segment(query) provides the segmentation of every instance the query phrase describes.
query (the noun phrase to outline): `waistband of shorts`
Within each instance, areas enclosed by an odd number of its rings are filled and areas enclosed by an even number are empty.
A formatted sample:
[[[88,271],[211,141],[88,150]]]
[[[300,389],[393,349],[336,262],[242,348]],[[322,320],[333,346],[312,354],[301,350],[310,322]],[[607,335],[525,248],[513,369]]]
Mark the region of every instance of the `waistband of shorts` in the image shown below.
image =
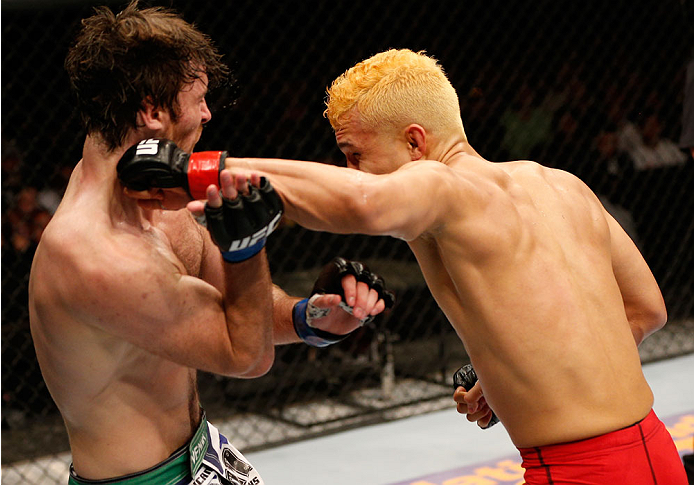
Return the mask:
[[[205,413],[203,411],[200,424],[190,441],[185,444],[173,453],[167,459],[152,467],[143,471],[114,478],[95,480],[85,479],[77,475],[71,463],[68,485],[104,485],[108,484],[135,485],[155,484],[160,485],[172,485],[191,477],[191,449],[196,449],[197,444],[206,439],[208,432],[208,424]]]
[[[575,456],[582,453],[592,453],[598,450],[607,450],[622,446],[628,446],[640,441],[658,430],[658,426],[663,424],[652,409],[645,418],[627,427],[594,437],[576,441],[529,448],[518,448],[522,458],[526,461],[539,459],[541,454],[542,459],[559,458],[567,456]]]

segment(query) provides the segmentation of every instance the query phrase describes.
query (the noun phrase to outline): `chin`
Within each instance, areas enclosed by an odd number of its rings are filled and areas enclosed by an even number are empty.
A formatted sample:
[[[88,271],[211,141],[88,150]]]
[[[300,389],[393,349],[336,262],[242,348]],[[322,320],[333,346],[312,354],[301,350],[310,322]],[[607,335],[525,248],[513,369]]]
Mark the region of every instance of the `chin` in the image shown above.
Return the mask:
[[[197,140],[193,140],[195,141],[183,141],[177,144],[178,147],[187,153],[192,153],[197,142]]]
[[[190,142],[190,146],[188,151],[192,153],[192,152],[199,141],[202,133],[198,133],[196,137]]]

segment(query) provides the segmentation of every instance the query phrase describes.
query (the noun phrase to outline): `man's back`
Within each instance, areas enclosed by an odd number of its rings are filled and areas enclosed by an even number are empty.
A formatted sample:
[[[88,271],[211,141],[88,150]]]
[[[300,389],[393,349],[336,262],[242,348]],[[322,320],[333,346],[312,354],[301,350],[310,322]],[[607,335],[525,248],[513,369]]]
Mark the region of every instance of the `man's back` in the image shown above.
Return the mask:
[[[465,344],[482,383],[486,399],[504,423],[517,447],[536,446],[590,437],[633,424],[647,414],[652,404],[652,394],[642,374],[637,349],[628,321],[622,296],[612,265],[616,239],[627,245],[617,225],[610,223],[597,198],[574,176],[529,162],[491,163],[467,156],[458,163],[450,164],[452,177],[459,177],[460,191],[453,188],[446,193],[455,200],[446,205],[460,209],[449,212],[440,228],[411,242],[432,292]]]
[[[119,213],[127,211],[122,208],[114,210],[113,195],[90,175],[85,176],[81,163],[76,169],[61,206],[46,230],[35,256],[30,283],[31,330],[44,378],[66,422],[75,465],[84,477],[111,477],[147,468],[167,457],[189,439],[200,418],[195,383],[195,370],[170,361],[132,344],[110,329],[134,317],[123,310],[122,322],[112,318],[120,304],[109,279],[118,269],[116,265],[127,265],[133,258],[123,257],[125,252],[160,261],[154,264],[175,264],[183,274],[188,270],[175,253],[176,242],[169,239],[165,232],[153,226],[146,231],[130,223]],[[192,267],[200,266],[199,256],[197,262],[189,262]],[[143,295],[141,304],[148,305],[147,296]],[[134,322],[144,327],[148,322]]]

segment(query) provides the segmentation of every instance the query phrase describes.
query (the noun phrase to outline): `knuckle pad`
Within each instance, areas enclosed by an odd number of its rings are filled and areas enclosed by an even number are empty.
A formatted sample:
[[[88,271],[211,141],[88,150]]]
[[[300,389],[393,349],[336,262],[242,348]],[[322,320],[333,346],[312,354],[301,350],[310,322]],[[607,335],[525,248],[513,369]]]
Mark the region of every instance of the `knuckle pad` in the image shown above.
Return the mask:
[[[320,293],[337,294],[344,298],[344,293],[341,282],[342,278],[349,273],[344,269],[348,266],[347,261],[337,256],[323,267],[314,285],[312,292],[313,294]]]
[[[359,262],[353,261],[348,264],[348,271],[355,276],[359,281],[361,277],[362,277],[365,270],[365,266],[361,263]]]
[[[467,392],[473,387],[477,380],[477,377],[475,372],[471,365],[468,364],[461,367],[454,375],[453,379],[454,385],[454,389],[460,386],[464,387]]]
[[[395,300],[395,296],[393,292],[386,290],[384,290],[382,295],[381,296],[381,297],[384,301],[386,308],[391,308],[394,306]]]
[[[377,285],[377,276],[372,273],[368,272],[363,272],[360,280],[367,284],[369,287],[378,290]]]
[[[336,257],[328,264],[333,266],[339,274],[347,274],[348,261],[341,257]]]

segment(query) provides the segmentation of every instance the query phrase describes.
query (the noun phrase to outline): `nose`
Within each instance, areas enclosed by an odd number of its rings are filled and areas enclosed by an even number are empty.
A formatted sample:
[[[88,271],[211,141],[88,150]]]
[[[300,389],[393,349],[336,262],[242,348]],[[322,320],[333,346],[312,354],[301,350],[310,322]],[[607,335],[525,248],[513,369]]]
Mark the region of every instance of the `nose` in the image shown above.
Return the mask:
[[[201,113],[202,115],[201,120],[203,124],[204,124],[210,121],[212,116],[211,112],[208,107],[206,102],[207,101],[203,99],[201,109]]]

